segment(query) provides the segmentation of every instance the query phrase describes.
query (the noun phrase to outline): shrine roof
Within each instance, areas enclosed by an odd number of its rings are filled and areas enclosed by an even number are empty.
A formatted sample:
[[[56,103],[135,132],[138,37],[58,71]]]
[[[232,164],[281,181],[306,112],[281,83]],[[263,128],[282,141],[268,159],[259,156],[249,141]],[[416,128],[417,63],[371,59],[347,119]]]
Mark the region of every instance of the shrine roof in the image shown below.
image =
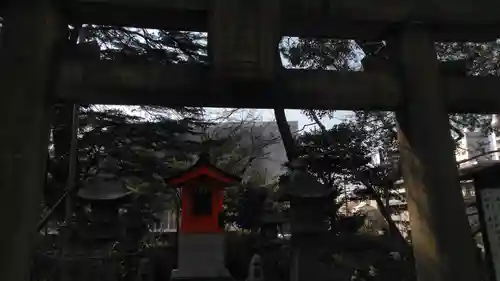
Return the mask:
[[[282,179],[280,186],[276,193],[276,195],[280,200],[285,201],[289,200],[292,198],[327,198],[331,194],[333,190],[328,188],[324,185],[320,183],[316,180],[309,174],[305,171],[294,171],[289,176]]]
[[[218,181],[227,185],[235,184],[241,182],[241,178],[225,171],[210,163],[207,154],[201,154],[197,162],[189,168],[173,176],[165,179],[166,184],[177,185],[198,179],[202,177],[208,177],[214,180]]]
[[[102,176],[96,176],[85,181],[84,186],[77,191],[77,196],[82,199],[92,201],[98,201],[117,200],[125,197],[131,194],[132,192],[126,188],[124,182],[118,179],[112,179],[106,178]]]

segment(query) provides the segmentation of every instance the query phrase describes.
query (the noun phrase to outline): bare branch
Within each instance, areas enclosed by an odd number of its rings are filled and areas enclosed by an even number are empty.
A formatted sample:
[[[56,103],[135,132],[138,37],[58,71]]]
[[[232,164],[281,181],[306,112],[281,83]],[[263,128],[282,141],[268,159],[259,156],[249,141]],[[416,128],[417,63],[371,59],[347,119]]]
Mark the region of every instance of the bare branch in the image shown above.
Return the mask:
[[[500,149],[496,149],[498,150],[489,151],[481,153],[470,158],[458,161],[457,160],[457,165],[459,165],[476,159],[487,155],[500,152]]]

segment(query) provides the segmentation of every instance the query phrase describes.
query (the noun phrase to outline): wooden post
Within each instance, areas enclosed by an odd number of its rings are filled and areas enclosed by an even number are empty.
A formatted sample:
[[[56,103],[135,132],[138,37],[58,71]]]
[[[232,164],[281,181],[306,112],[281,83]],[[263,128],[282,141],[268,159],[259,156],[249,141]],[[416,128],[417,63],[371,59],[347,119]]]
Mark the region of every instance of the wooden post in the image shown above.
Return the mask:
[[[464,281],[477,280],[478,274],[470,228],[465,213],[465,206],[459,182],[454,153],[454,144],[450,132],[449,118],[440,86],[440,77],[434,43],[425,28],[417,25],[408,25],[402,29],[394,45],[397,56],[397,69],[396,74],[400,75],[403,97],[401,107],[396,113],[399,130],[398,134],[405,184],[407,191],[413,249],[416,262],[418,281]]]
[[[268,80],[274,77],[276,69],[276,58],[278,54],[278,44],[280,40],[280,31],[279,22],[280,18],[281,2],[276,0],[237,1],[231,0],[214,0],[210,15],[210,26],[208,42],[212,66],[216,80],[232,79],[245,80],[258,78]]]
[[[2,120],[2,134],[0,138],[0,222],[2,226],[0,233],[0,281],[28,281],[30,273],[30,260],[38,213],[40,209],[40,196],[44,183],[48,141],[48,109],[47,92],[51,85],[50,78],[55,70],[53,61],[57,39],[65,26],[60,24],[59,17],[48,1],[12,1],[9,8],[4,15],[4,26],[2,30],[2,43],[0,49],[0,106],[0,120]]]

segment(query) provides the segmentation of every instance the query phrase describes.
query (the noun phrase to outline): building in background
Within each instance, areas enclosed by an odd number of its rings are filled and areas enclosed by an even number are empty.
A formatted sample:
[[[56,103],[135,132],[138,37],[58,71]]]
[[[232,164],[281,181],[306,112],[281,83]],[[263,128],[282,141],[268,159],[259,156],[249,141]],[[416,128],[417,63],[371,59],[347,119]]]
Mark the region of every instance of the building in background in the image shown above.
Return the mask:
[[[456,158],[458,162],[462,162],[459,166],[468,166],[473,165],[479,163],[483,161],[494,160],[499,160],[499,153],[493,151],[497,151],[498,144],[498,138],[494,132],[486,134],[482,132],[478,131],[468,131],[466,130],[463,132],[464,136],[459,142],[459,145],[456,151]],[[473,159],[469,161],[464,161],[468,159]],[[487,153],[492,151],[493,153]]]
[[[207,130],[211,138],[218,139],[226,138],[232,134],[240,136],[237,140],[239,146],[243,148],[247,148],[248,153],[256,157],[251,163],[247,171],[242,176],[243,180],[247,180],[251,177],[256,176],[260,176],[265,184],[269,184],[277,180],[279,176],[286,172],[284,164],[288,161],[284,145],[282,141],[277,123],[273,121],[252,121],[248,122],[224,122],[212,127]],[[298,132],[298,121],[288,121],[290,129],[294,135]]]
[[[459,142],[456,151],[456,157],[458,168],[466,168],[483,162],[500,159],[498,150],[500,146],[500,137],[494,132],[488,133],[464,130],[463,137]],[[407,210],[406,193],[403,180],[396,182],[397,188],[391,192],[389,200],[382,198],[383,202],[388,202],[388,209],[391,210],[391,217],[406,238],[409,234],[410,229],[409,224],[410,217]],[[479,216],[475,205],[476,199],[475,190],[472,181],[462,181],[461,186],[462,192],[466,208],[466,213],[473,233],[478,233],[479,225]],[[376,228],[387,228],[387,224],[381,215],[375,200],[366,200],[353,205],[350,209],[354,212],[366,215],[368,225],[378,226]],[[387,155],[378,151],[373,156],[373,164],[378,165],[389,164],[394,159],[394,155]],[[491,127],[495,129],[500,129],[500,117],[493,115]]]

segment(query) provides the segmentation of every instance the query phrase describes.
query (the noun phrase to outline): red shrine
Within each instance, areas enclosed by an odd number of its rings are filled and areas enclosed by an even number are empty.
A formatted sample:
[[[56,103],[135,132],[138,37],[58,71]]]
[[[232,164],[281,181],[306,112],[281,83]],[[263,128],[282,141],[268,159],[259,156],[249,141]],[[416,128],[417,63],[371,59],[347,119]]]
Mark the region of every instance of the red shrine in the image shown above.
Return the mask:
[[[167,184],[175,186],[181,189],[181,222],[180,233],[219,233],[223,231],[223,223],[221,214],[223,210],[223,188],[241,182],[239,177],[229,174],[209,163],[208,155],[201,155],[198,161],[191,167],[187,170],[176,176],[166,180]]]

